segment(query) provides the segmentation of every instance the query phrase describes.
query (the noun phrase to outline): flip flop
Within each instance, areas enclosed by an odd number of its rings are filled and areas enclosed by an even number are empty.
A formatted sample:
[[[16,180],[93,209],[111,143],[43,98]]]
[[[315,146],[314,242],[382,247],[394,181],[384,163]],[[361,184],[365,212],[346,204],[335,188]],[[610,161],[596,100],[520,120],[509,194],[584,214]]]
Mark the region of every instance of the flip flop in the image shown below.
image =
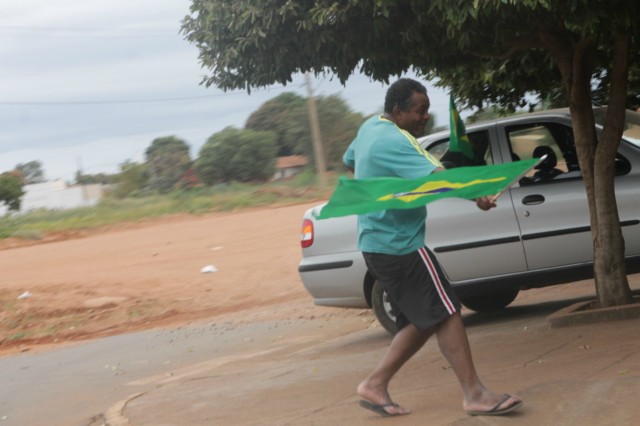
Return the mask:
[[[379,404],[375,404],[369,401],[365,400],[361,400],[359,403],[361,407],[370,410],[383,417],[401,416],[409,414],[409,412],[405,413],[391,413],[384,408],[389,407],[394,407],[399,408],[399,405],[397,403]]]
[[[487,411],[481,410],[470,410],[466,413],[472,416],[498,416],[506,414],[511,412],[519,408],[523,405],[522,401],[517,401],[500,410],[498,408],[512,396],[508,394],[504,394],[502,399],[491,409]]]

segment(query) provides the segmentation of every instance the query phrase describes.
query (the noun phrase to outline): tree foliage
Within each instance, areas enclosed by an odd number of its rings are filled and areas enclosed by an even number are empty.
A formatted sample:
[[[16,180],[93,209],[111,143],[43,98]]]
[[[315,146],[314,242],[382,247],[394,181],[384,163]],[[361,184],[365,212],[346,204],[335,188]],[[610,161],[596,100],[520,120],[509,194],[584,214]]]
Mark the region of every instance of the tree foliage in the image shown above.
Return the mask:
[[[177,184],[177,188],[184,190],[189,190],[202,187],[203,185],[202,181],[199,178],[194,168],[190,167],[186,171]]]
[[[300,114],[301,110],[306,113],[306,99],[294,93],[287,92],[267,101],[254,112],[250,115],[245,124],[245,129],[257,131],[270,131],[275,133],[278,149],[277,156],[286,156],[300,153],[300,147],[310,144],[310,139],[309,132],[303,130],[308,129],[308,118],[306,119]],[[302,117],[304,122],[300,123]]]
[[[348,146],[355,137],[359,127],[363,123],[363,118],[362,114],[352,111],[344,101],[337,94],[325,97],[317,97],[316,104],[321,132],[322,141],[324,147],[326,164],[328,169],[340,170],[344,168],[342,156]],[[304,152],[308,157],[312,158],[313,154],[310,143]]]
[[[22,175],[15,171],[13,172],[5,172],[0,175],[0,204],[6,204],[9,210],[17,211],[20,209],[23,195],[24,195]]]
[[[165,193],[173,189],[192,163],[189,154],[189,147],[185,141],[174,136],[167,136],[154,139],[149,147],[145,151],[148,176],[148,184],[150,189]]]
[[[539,93],[544,99],[563,79],[547,45],[556,41],[570,44],[587,36],[599,51],[590,58],[599,72],[592,75],[608,76],[606,69],[610,59],[606,53],[611,47],[611,35],[620,29],[637,32],[638,3],[624,0],[608,1],[576,0],[456,0],[377,0],[368,2],[323,0],[312,2],[288,0],[240,0],[232,2],[221,0],[193,0],[191,8],[192,14],[184,18],[182,30],[186,37],[200,49],[200,62],[212,72],[202,82],[225,89],[264,87],[274,83],[288,84],[296,73],[311,70],[317,74],[332,73],[345,83],[355,69],[377,81],[386,81],[411,69],[430,77],[435,77],[469,105],[496,104],[513,109],[526,104],[525,93]],[[608,31],[601,31],[604,24],[612,26]],[[637,59],[640,52],[636,49],[633,56]]]
[[[198,158],[195,163],[195,169],[198,176],[205,184],[211,185],[217,183],[235,181],[243,182],[260,181],[266,181],[273,176],[275,169],[275,162],[277,149],[276,134],[272,132],[247,130],[242,130],[232,127],[228,127],[222,131],[214,134],[210,137],[200,150]]]
[[[149,176],[146,164],[141,164],[127,160],[119,166],[120,172],[117,174],[115,186],[112,192],[113,195],[118,198],[124,198],[142,193],[148,187]]]
[[[117,176],[112,174],[103,173],[91,174],[85,174],[78,171],[75,176],[75,180],[77,184],[84,185],[98,184],[105,185],[114,184],[117,180]]]
[[[182,29],[187,39],[199,47],[201,64],[211,72],[202,82],[207,86],[214,85],[223,89],[261,87],[276,83],[287,84],[294,74],[307,71],[335,74],[344,83],[356,69],[375,80],[387,82],[389,78],[411,70],[452,90],[459,105],[478,106],[488,102],[512,110],[525,105],[532,93],[543,99],[556,99],[561,86],[571,112],[579,162],[588,198],[595,258],[594,265],[596,288],[601,306],[612,306],[631,302],[631,295],[624,266],[624,242],[620,228],[614,189],[614,159],[622,132],[629,79],[640,59],[640,2],[624,0],[348,0],[235,0],[192,0],[191,15],[184,18]],[[599,89],[599,102],[606,101],[608,110],[603,131],[597,134],[591,106]]]
[[[244,128],[252,130],[270,131],[276,133],[278,146],[277,156],[302,155],[314,159],[312,144],[308,108],[308,99],[293,93],[285,93],[266,102],[248,118]],[[363,119],[361,114],[353,112],[342,98],[337,95],[316,97],[316,107],[325,154],[325,160],[329,169],[342,169],[342,154],[355,135]]]
[[[35,161],[30,161],[24,164],[20,163],[16,165],[15,170],[20,173],[23,177],[25,185],[31,184],[40,183],[44,181],[44,173],[41,161],[33,160]]]

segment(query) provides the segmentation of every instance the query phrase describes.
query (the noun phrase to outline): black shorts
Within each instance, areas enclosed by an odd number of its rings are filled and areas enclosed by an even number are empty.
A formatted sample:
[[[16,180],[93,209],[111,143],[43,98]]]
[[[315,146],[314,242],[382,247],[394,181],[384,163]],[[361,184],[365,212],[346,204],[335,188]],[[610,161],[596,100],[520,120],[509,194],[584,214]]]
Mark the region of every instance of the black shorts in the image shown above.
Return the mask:
[[[427,248],[423,247],[417,251],[404,255],[391,255],[376,253],[362,252],[370,273],[378,280],[388,294],[392,310],[396,318],[396,326],[399,331],[411,322],[419,330],[423,331],[439,323],[460,310],[462,305],[447,280],[442,278],[443,274],[434,256]]]

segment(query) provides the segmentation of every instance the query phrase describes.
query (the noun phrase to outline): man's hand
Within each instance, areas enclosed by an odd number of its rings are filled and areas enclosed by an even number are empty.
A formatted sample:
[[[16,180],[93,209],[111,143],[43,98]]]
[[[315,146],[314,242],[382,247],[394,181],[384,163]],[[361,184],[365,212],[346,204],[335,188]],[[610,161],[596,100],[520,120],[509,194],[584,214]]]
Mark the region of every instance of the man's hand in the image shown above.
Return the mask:
[[[483,196],[476,199],[475,200],[478,207],[479,208],[484,211],[487,211],[497,206],[496,202],[496,198],[494,197]]]

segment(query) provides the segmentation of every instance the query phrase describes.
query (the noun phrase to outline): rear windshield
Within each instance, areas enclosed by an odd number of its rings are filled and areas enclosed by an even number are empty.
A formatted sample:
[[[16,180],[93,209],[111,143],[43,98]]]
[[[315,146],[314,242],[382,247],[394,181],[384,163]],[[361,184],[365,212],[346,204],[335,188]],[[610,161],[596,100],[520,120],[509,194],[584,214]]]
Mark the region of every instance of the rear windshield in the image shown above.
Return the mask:
[[[638,147],[640,147],[640,112],[635,112],[627,109],[625,117],[625,123],[622,138]],[[598,108],[594,110],[594,117],[596,122],[599,126],[603,126],[606,113],[606,108]]]

